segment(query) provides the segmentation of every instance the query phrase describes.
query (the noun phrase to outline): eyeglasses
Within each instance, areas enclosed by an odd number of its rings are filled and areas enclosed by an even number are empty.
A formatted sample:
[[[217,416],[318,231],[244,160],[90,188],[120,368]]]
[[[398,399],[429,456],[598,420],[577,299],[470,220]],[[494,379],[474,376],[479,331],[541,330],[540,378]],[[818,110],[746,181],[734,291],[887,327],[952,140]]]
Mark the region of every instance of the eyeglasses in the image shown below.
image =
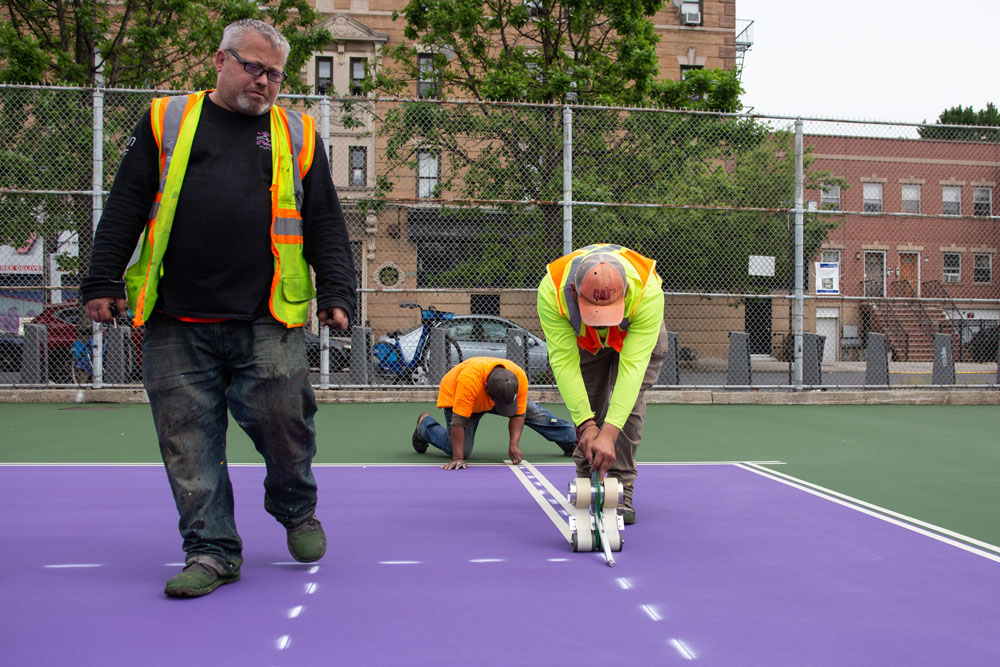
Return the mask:
[[[281,83],[286,80],[288,75],[284,71],[278,70],[268,70],[257,64],[248,62],[244,60],[231,49],[227,49],[225,52],[231,55],[242,65],[245,72],[256,78],[265,73],[267,78],[270,82]]]

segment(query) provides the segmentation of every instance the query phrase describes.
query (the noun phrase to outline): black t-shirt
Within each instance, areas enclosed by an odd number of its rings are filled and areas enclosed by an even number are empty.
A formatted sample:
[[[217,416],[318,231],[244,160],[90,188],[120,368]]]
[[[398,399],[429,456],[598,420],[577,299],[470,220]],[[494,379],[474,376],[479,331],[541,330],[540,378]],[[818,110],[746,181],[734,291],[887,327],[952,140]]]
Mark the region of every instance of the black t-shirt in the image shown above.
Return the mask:
[[[267,314],[274,263],[270,240],[272,163],[269,114],[254,116],[231,112],[219,107],[206,94],[164,256],[156,308],[174,317],[251,319]],[[121,295],[121,275],[143,228],[159,182],[159,157],[147,112],[136,127],[123,158],[97,232],[90,271],[81,288],[84,300]],[[304,252],[317,273],[318,308],[343,307],[353,319],[354,272],[346,226],[318,134],[313,164],[303,181]]]

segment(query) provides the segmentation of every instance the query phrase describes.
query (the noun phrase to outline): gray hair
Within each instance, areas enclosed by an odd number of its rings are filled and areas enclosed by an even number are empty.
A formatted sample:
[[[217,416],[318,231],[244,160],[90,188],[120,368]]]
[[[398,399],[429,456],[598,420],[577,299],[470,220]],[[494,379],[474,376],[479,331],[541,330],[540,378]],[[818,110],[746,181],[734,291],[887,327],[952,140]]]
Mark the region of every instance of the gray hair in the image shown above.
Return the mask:
[[[281,33],[272,26],[258,19],[244,18],[231,23],[224,28],[222,39],[218,50],[234,49],[238,48],[248,33],[254,32],[262,36],[276,49],[282,53],[283,59],[287,59],[290,48],[289,42]]]

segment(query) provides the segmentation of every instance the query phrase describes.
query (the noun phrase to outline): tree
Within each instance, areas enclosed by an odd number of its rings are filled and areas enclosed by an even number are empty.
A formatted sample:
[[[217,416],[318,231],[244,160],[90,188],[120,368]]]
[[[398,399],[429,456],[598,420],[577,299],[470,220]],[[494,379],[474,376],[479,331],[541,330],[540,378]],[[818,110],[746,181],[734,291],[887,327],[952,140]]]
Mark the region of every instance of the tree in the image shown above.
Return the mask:
[[[240,18],[257,17],[275,26],[290,42],[285,91],[305,93],[310,87],[300,79],[305,63],[314,51],[331,40],[331,34],[316,25],[319,16],[306,0],[270,0],[262,3],[245,0],[127,0],[120,2],[89,0],[9,0],[0,4],[0,83],[94,85],[100,81],[108,87],[168,87],[178,90],[213,87],[215,79],[214,58],[225,25]],[[87,90],[0,88],[0,232],[0,242],[20,245],[35,235],[44,237],[48,256],[66,231],[75,232],[80,240],[78,255],[58,255],[61,269],[78,272],[88,265],[92,224],[93,94]],[[118,155],[149,97],[136,105],[136,96],[106,91],[103,96],[105,156]],[[104,188],[109,189],[114,170],[105,170]],[[45,257],[46,285],[49,261]]]
[[[984,109],[976,111],[971,107],[956,106],[947,109],[940,114],[935,125],[925,125],[918,128],[918,133],[921,138],[928,139],[1000,143],[1000,110],[992,103],[988,103]],[[939,127],[943,125],[958,126],[984,126],[980,128],[972,127]]]
[[[493,203],[491,209],[444,207],[434,214],[435,224],[418,225],[425,245],[451,244],[458,261],[444,262],[436,272],[423,272],[425,284],[533,287],[545,266],[562,247],[563,104],[572,105],[573,200],[602,204],[574,206],[573,245],[612,240],[661,260],[670,289],[768,289],[772,284],[747,285],[745,257],[732,256],[737,243],[755,244],[787,259],[789,233],[786,215],[726,210],[737,206],[771,208],[791,206],[793,175],[790,140],[755,121],[730,115],[664,112],[665,108],[712,112],[739,112],[741,88],[735,71],[692,70],[680,81],[660,80],[651,18],[663,3],[643,0],[540,0],[522,3],[503,0],[413,0],[402,10],[408,42],[389,50],[394,66],[371,76],[369,89],[403,94],[415,79],[430,84],[430,95],[474,101],[466,104],[446,104],[430,100],[401,103],[383,116],[380,130],[386,138],[387,172],[380,176],[377,196],[387,201],[399,177],[416,169],[422,152],[448,163],[433,195]],[[818,247],[825,232],[810,235]],[[488,103],[507,100],[535,105]],[[473,233],[451,234],[454,227]]]

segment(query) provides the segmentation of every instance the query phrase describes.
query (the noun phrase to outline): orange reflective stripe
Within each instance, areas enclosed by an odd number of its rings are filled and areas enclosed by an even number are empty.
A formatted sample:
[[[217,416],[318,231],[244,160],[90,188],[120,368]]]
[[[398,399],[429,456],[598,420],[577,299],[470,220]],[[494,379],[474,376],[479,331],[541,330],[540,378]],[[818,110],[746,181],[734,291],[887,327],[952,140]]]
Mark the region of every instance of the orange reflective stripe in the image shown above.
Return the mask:
[[[303,128],[302,147],[298,157],[300,177],[304,178],[311,167],[314,155],[315,143],[315,127],[314,120],[310,115],[302,114]]]

